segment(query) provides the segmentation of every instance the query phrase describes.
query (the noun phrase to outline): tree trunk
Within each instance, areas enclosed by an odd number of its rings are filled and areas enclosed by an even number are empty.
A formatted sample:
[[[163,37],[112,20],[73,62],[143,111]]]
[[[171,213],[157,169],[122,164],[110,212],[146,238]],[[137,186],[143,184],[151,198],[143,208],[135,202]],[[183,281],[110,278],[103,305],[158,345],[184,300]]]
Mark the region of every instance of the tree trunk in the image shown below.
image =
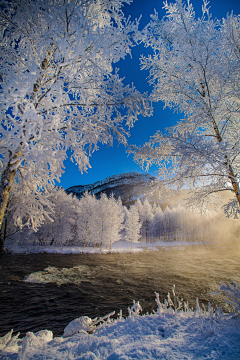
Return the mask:
[[[228,168],[229,179],[230,179],[233,189],[239,205],[239,209],[240,207],[240,191],[239,186],[236,180],[235,180],[236,178],[233,171],[232,166],[229,164],[227,164]]]
[[[229,180],[230,180],[236,197],[238,202],[240,208],[240,189],[238,184],[236,180],[236,175],[235,177],[234,171],[230,163],[227,155],[225,155],[225,164],[227,167],[228,174],[229,176]],[[214,131],[216,135],[218,142],[222,142],[222,138],[220,134],[217,126],[214,120],[214,119],[212,120]]]
[[[1,231],[6,211],[7,206],[9,199],[12,185],[16,174],[16,170],[11,170],[12,166],[17,164],[18,162],[17,158],[21,155],[21,151],[17,152],[14,156],[9,149],[9,161],[5,170],[2,176],[0,186],[0,253],[5,252],[4,247],[4,239],[2,235],[2,231]],[[31,99],[34,103],[35,109],[39,105],[35,98],[41,87],[42,82],[45,77],[44,72],[41,77],[37,79],[33,87],[33,90],[31,95]],[[47,52],[46,56],[42,62],[41,66],[41,70],[44,71],[47,69],[53,57],[55,50],[54,46],[52,43],[50,48]],[[20,106],[19,109],[23,115],[24,111],[23,109],[22,111]],[[16,162],[10,162],[16,158]]]
[[[3,222],[1,230],[1,234],[0,236],[2,240],[1,241],[1,245],[3,242],[3,246],[0,247],[3,248],[4,251],[4,244],[6,240],[7,234],[7,210],[5,216],[5,217]]]
[[[21,155],[21,152],[19,152],[13,156],[11,152],[10,153],[9,160],[6,168],[3,173],[1,180],[0,189],[0,235],[1,233],[0,240],[0,253],[1,253],[5,252],[4,245],[4,239],[2,231],[1,232],[3,224],[9,199],[12,186],[16,173],[17,170],[11,170],[12,166],[16,165],[18,162],[17,158]],[[16,159],[16,161],[12,163],[10,162],[15,159]]]

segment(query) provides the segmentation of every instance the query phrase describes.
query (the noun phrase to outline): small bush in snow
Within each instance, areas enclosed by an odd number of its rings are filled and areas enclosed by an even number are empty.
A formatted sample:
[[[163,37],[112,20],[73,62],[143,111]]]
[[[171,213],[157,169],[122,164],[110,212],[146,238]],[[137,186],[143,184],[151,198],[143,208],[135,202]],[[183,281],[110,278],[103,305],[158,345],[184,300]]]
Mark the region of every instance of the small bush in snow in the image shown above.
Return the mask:
[[[234,307],[236,309],[229,315],[232,317],[236,315],[240,314],[240,285],[237,283],[233,281],[232,282],[233,284],[228,283],[226,284],[222,282],[219,284],[221,284],[218,291],[214,293],[210,294],[212,295],[216,295],[219,294],[223,291],[224,292],[226,297],[225,301]]]

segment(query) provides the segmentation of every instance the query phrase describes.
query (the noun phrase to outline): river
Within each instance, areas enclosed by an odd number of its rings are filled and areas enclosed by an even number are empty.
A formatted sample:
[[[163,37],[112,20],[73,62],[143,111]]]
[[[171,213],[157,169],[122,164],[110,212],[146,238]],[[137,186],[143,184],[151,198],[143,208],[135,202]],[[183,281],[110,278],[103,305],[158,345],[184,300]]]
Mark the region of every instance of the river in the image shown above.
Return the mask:
[[[229,306],[225,303],[223,295],[211,296],[210,293],[216,290],[220,280],[226,282],[232,279],[240,284],[240,252],[234,248],[207,245],[166,248],[159,248],[159,251],[149,251],[135,254],[131,253],[115,254],[37,254],[21,255],[1,254],[0,259],[0,322],[0,337],[13,328],[15,333],[21,331],[20,337],[24,336],[27,331],[36,331],[44,329],[52,330],[55,336],[62,335],[64,327],[72,320],[79,316],[86,315],[92,318],[105,315],[114,310],[118,313],[121,308],[125,317],[127,313],[127,307],[132,304],[132,299],[139,300],[143,308],[143,313],[152,312],[156,307],[154,291],[159,292],[162,302],[171,290],[174,283],[176,287],[176,296],[184,301],[189,300],[189,306],[195,308],[196,297],[207,306],[209,300],[213,306],[221,306],[225,312],[230,311]],[[29,281],[25,281],[28,276]]]

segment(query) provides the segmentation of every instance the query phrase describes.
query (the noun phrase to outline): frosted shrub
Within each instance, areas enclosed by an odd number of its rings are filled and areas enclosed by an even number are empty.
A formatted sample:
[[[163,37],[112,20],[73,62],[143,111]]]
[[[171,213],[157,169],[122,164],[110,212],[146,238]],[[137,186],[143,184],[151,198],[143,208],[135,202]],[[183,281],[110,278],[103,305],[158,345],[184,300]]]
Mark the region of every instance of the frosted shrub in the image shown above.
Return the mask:
[[[233,284],[228,283],[226,284],[222,282],[219,284],[221,284],[218,291],[214,293],[210,294],[212,295],[216,295],[219,294],[223,291],[224,292],[226,297],[225,301],[229,304],[233,306],[235,309],[230,315],[232,317],[236,315],[240,314],[240,287],[238,283],[233,281],[232,282]]]
[[[156,297],[155,300],[158,306],[158,308],[157,313],[160,314],[164,312],[170,313],[173,314],[173,313],[177,314],[178,311],[184,307],[185,311],[188,311],[188,306],[186,306],[185,302],[183,306],[183,297],[181,300],[176,296],[175,289],[175,283],[172,288],[173,301],[170,294],[168,291],[167,299],[164,300],[164,303],[161,303],[159,299],[159,293],[155,292]]]
[[[219,327],[222,323],[222,319],[224,315],[222,312],[222,308],[218,308],[215,312],[209,301],[207,309],[203,303],[201,308],[198,298],[196,298],[196,307],[194,311],[190,309],[189,310],[188,301],[183,303],[183,299],[179,300],[175,293],[175,285],[173,285],[172,291],[173,299],[168,291],[167,300],[166,298],[162,304],[159,298],[159,293],[155,292],[156,297],[155,300],[157,304],[158,308],[156,313],[159,315],[176,316],[182,315],[187,312],[193,319],[193,322],[196,322],[198,325],[202,334],[206,336],[211,334],[215,334],[219,332]]]
[[[201,309],[198,298],[196,298],[196,308],[194,312],[194,314],[195,318],[198,323],[199,324],[201,333],[205,335],[211,334],[215,334],[217,331],[217,324],[219,323],[222,316],[222,308],[217,308],[216,312],[214,314],[214,310],[209,301],[208,304],[208,310],[203,303]]]
[[[139,314],[142,310],[142,308],[138,300],[136,303],[134,299],[133,301],[133,305],[130,307],[132,308],[128,307],[129,318],[130,317],[135,316],[139,315]]]

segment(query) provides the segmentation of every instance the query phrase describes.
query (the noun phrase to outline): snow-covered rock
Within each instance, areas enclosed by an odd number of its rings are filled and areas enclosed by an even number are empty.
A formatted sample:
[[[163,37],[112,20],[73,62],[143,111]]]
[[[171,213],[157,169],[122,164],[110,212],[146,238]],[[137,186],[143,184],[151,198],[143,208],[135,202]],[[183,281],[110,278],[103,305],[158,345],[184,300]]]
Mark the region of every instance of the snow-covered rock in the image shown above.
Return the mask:
[[[63,337],[69,337],[80,332],[87,332],[92,330],[91,326],[90,326],[92,323],[92,319],[87,316],[82,316],[78,318],[77,318],[72,321],[65,327]]]

